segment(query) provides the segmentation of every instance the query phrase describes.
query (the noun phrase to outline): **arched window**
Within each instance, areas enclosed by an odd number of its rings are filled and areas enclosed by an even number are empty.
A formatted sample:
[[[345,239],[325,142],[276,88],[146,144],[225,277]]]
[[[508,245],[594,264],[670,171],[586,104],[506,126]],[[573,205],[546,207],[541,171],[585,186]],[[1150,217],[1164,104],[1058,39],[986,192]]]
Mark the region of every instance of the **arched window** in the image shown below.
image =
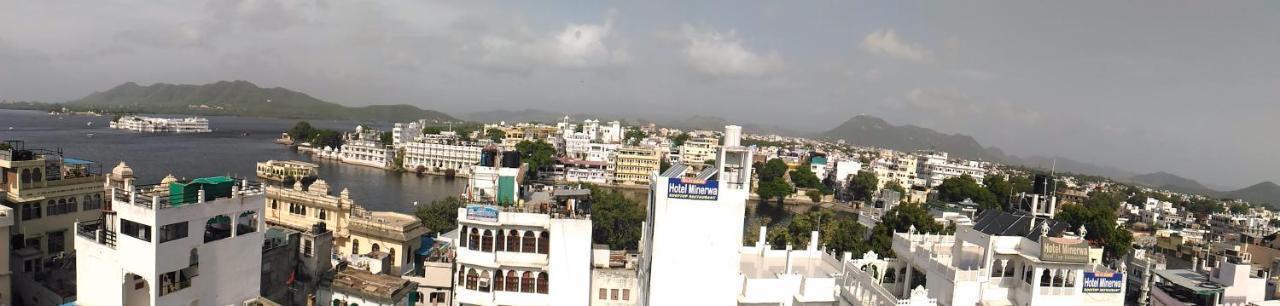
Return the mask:
[[[1003,270],[1004,270],[1000,260],[995,260],[992,265],[991,273],[990,277],[1002,277]]]
[[[545,294],[548,293],[548,275],[545,271],[538,274],[537,281],[537,293]]]
[[[461,227],[460,235],[461,235],[460,239],[461,247],[468,247],[467,242],[469,237],[467,236],[468,232],[468,227],[464,225],[464,226]]]
[[[189,259],[189,266],[194,267],[199,265],[199,258],[198,251],[196,248],[192,248],[190,252]]]
[[[549,232],[544,231],[540,235],[538,243],[538,253],[543,254],[548,254],[549,248]]]
[[[465,269],[460,269],[458,272],[457,281],[457,285],[460,286],[465,286]]]
[[[519,285],[520,279],[517,275],[517,271],[507,271],[507,278],[505,286],[507,291],[516,292],[520,292],[520,287]]]
[[[334,299],[332,302],[332,306],[341,306],[341,301],[338,299]]]
[[[1068,270],[1066,273],[1066,278],[1064,286],[1067,287],[1074,287],[1075,281],[1075,274],[1076,276],[1075,270]]]
[[[504,230],[497,230],[495,235],[496,241],[494,245],[496,251],[505,251],[506,242]]]
[[[536,248],[537,239],[533,231],[527,231],[524,233],[522,247],[522,252],[531,253],[535,252]]]
[[[494,275],[495,275],[493,282],[493,291],[505,291],[504,280],[505,273],[501,270],[497,270]]]
[[[1006,277],[1015,277],[1015,269],[1013,263],[1009,262],[1005,262],[1004,267],[1004,271],[1003,276]]]
[[[508,230],[507,240],[507,244],[506,251],[509,252],[519,252],[520,248],[521,238],[518,230]]]
[[[351,250],[351,254],[355,255],[360,254],[359,247],[359,243],[358,239],[352,239]]]
[[[893,268],[889,269],[884,278],[883,283],[888,284],[892,284],[897,282],[897,270]]]
[[[278,204],[277,200],[273,200],[275,199],[271,200],[270,208],[273,210],[277,210],[278,208]],[[336,299],[335,302],[337,301]]]
[[[1042,287],[1046,287],[1050,286],[1051,282],[1050,270],[1047,270],[1047,269],[1042,271],[1042,276],[1040,279],[1040,286]]]
[[[38,168],[34,169],[33,169],[31,177],[32,183],[37,183],[43,181],[43,178],[42,171]]]
[[[237,231],[236,234],[237,236],[246,234],[256,232],[258,225],[258,216],[256,211],[249,210],[251,211],[245,211],[237,217],[236,224]]]
[[[326,220],[327,222],[327,215],[326,210],[320,210],[318,215],[320,220]]]
[[[526,271],[522,273],[521,282],[521,292],[528,293],[533,293],[535,288],[534,287],[534,283],[535,279],[531,271]]]
[[[21,181],[24,185],[32,183],[32,179],[30,170],[28,169],[23,169],[21,172]]]
[[[488,271],[483,271],[480,273],[479,284],[479,290],[483,292],[490,292],[491,288],[490,275]]]
[[[468,269],[466,277],[466,289],[475,290],[477,289],[478,275],[474,269]]]
[[[371,248],[371,252],[380,252],[380,245],[377,243],[373,243]]]
[[[480,238],[479,231],[475,228],[471,228],[470,232],[468,236],[468,248],[471,250],[479,250],[479,243]]]
[[[399,259],[396,256],[396,250],[393,248],[389,247],[388,250],[388,256],[393,264],[395,263],[399,263]]]
[[[493,252],[493,234],[491,230],[487,229],[483,233],[481,241],[482,251],[487,252]]]
[[[206,243],[230,237],[232,233],[231,222],[231,218],[224,215],[218,215],[213,217],[212,217],[207,220],[204,235],[204,240]]]

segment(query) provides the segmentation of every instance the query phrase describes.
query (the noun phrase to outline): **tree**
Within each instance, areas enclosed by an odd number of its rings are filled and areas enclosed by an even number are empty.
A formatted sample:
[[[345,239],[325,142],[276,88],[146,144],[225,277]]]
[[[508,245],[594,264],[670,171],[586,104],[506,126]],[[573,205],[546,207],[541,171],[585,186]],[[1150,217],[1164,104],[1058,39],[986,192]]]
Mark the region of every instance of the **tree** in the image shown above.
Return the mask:
[[[813,202],[821,202],[822,198],[824,194],[821,190],[809,190],[805,192],[805,195],[810,198]]]
[[[802,167],[789,172],[789,177],[794,185],[800,188],[813,188],[820,189],[823,187],[820,180],[819,180],[814,172],[809,167]]]
[[[781,179],[788,171],[788,167],[785,162],[777,158],[768,160],[763,166],[758,168],[757,172],[758,180],[765,181]]]
[[[1073,230],[1083,225],[1087,231],[1085,238],[1102,245],[1108,259],[1114,259],[1121,258],[1126,255],[1132,243],[1132,234],[1127,230],[1116,225],[1116,210],[1120,204],[1120,195],[1103,192],[1093,192],[1082,204],[1064,205],[1059,213],[1055,215],[1055,220],[1069,224]]]
[[[885,185],[883,189],[892,190],[897,192],[901,195],[905,196],[906,192],[905,188],[896,181],[890,181],[885,184]]]
[[[333,130],[321,129],[315,132],[311,139],[309,140],[313,146],[317,148],[328,147],[339,148],[343,143],[342,133]]]
[[[525,140],[517,143],[516,148],[521,155],[522,160],[530,166],[527,172],[528,178],[534,179],[538,177],[538,172],[546,167],[551,166],[553,162],[553,157],[556,151],[552,145],[541,140],[533,141]]]
[[[944,225],[937,223],[925,208],[918,204],[907,203],[896,206],[885,212],[880,221],[872,230],[870,242],[870,249],[883,256],[891,257],[887,254],[893,254],[891,247],[894,233],[908,232],[914,226],[916,233],[942,233],[947,229]],[[907,256],[911,254],[898,254],[894,257]]]
[[[626,143],[635,143],[632,141],[638,141],[647,137],[647,133],[639,129],[633,129],[628,129],[625,134],[624,138]]]
[[[795,192],[791,185],[785,181],[780,179],[774,179],[776,180],[760,181],[758,184],[756,193],[762,201],[766,201],[775,197],[778,203],[782,203],[785,198]]]
[[[689,133],[685,132],[678,135],[672,139],[673,145],[676,146],[681,146],[690,138]]]
[[[847,191],[852,195],[854,199],[865,201],[870,201],[878,187],[878,179],[874,173],[864,170],[858,172],[848,183]]]
[[[294,140],[299,142],[308,141],[312,138],[315,133],[315,129],[306,121],[300,121],[286,133]]]
[[[856,254],[865,253],[870,247],[863,241],[867,231],[865,227],[857,223],[855,218],[849,215],[842,215],[826,210],[815,210],[801,214],[795,214],[786,228],[786,241],[795,248],[804,248],[808,246],[812,231],[819,231],[819,244],[823,246],[823,250],[833,250],[838,253],[845,252],[852,252]]]
[[[424,127],[421,132],[421,133],[425,135],[432,134],[440,134],[443,130],[438,127]]]
[[[664,172],[671,167],[671,164],[667,161],[668,160],[664,158],[660,160],[660,172]]]
[[[1249,204],[1245,203],[1235,203],[1230,205],[1229,209],[1230,213],[1235,214],[1244,214],[1248,212],[1250,208]]]
[[[506,137],[505,132],[500,129],[490,129],[485,132],[485,136],[494,142],[498,142],[502,141],[502,139]]]
[[[995,196],[988,190],[979,186],[975,180],[970,176],[966,175],[944,179],[942,184],[938,186],[938,195],[939,199],[949,202],[959,202],[968,199],[980,205],[980,208],[985,209],[999,208],[1000,206],[996,201]]]
[[[451,196],[438,200],[434,201],[427,205],[418,207],[415,214],[419,219],[431,233],[442,233],[450,231],[458,227],[456,223],[458,208],[462,207],[462,201],[456,197]]]
[[[593,243],[608,244],[611,250],[633,250],[638,249],[638,244],[641,234],[641,229],[640,225],[646,217],[646,213],[641,205],[627,198],[618,191],[590,186],[592,196],[591,203],[592,238]]]
[[[384,131],[379,134],[379,139],[381,144],[385,145],[392,144],[393,142],[393,133],[390,131]]]

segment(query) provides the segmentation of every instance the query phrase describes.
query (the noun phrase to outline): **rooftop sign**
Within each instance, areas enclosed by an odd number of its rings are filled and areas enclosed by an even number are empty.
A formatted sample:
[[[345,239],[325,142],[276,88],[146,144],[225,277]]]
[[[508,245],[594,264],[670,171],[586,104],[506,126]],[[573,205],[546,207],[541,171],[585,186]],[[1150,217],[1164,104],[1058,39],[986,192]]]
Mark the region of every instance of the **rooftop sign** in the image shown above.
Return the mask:
[[[498,222],[498,218],[499,210],[496,206],[479,204],[469,204],[466,208],[466,216],[467,220],[487,222]]]
[[[1124,275],[1121,273],[1107,272],[1084,272],[1084,281],[1082,291],[1084,293],[1118,293],[1122,292],[1124,281]]]
[[[1072,263],[1088,263],[1089,259],[1089,250],[1087,242],[1083,239],[1045,237],[1040,240],[1041,246],[1041,261]]]
[[[668,198],[675,199],[705,200],[710,201],[714,201],[718,199],[718,181],[714,180],[700,180],[676,178],[669,178],[668,185]]]

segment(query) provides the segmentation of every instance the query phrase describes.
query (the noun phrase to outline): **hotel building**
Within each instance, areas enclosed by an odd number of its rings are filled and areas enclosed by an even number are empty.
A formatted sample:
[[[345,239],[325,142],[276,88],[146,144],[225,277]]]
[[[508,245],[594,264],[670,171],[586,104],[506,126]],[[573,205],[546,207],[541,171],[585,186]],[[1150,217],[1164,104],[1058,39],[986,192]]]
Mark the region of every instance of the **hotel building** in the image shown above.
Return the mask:
[[[264,193],[262,186],[226,177],[213,177],[155,185],[136,185],[133,178],[129,177],[119,181],[107,180],[112,187],[110,209],[101,219],[80,221],[76,225],[75,243],[77,248],[76,282],[94,286],[79,286],[77,305],[225,305],[240,304],[259,297],[264,223],[260,217],[263,213]]]
[[[165,118],[134,116],[124,116],[108,123],[111,128],[127,130],[138,132],[165,132],[188,133],[207,133],[212,131],[209,127],[209,123],[207,119],[199,117],[173,118]]]
[[[319,165],[313,163],[290,160],[281,161],[273,160],[269,160],[265,162],[258,162],[256,165],[256,177],[264,179],[279,182],[294,181],[298,181],[306,177],[316,176]]]
[[[698,173],[692,173],[687,165],[676,164],[662,174],[654,174],[650,181],[650,196],[647,218],[642,234],[640,248],[642,253],[639,265],[639,305],[734,305],[742,289],[740,249],[742,240],[746,201],[750,192],[752,150],[740,145],[741,127],[726,125],[724,146],[708,159],[716,159],[716,164]]]
[[[416,140],[401,143],[404,153],[404,159],[403,166],[407,171],[446,174],[450,172],[460,176],[470,176],[471,167],[480,161],[482,147],[478,143],[465,142],[454,137],[435,135],[426,135]]]
[[[507,206],[472,204],[458,210],[459,238],[456,259],[455,305],[590,305],[591,249],[592,230],[590,216],[584,211],[578,210],[571,201],[566,204],[550,203],[545,206],[533,207],[517,205]]]
[[[361,126],[357,126],[355,133],[349,133],[344,135],[344,141],[341,147],[340,152],[341,160],[346,163],[361,165],[384,169],[388,169],[392,167],[395,156],[395,150],[388,145],[381,142],[379,131]]]

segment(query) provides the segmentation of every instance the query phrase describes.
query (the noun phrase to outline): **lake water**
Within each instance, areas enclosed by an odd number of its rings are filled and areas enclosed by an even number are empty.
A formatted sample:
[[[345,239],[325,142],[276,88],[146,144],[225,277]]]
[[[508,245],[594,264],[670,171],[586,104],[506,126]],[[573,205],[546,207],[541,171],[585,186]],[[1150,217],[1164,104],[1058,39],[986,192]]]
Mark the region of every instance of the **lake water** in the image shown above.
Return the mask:
[[[212,133],[192,134],[140,133],[111,129],[107,126],[112,117],[76,116],[52,116],[42,112],[30,111],[0,110],[0,140],[24,140],[27,148],[62,149],[66,157],[97,161],[103,166],[103,172],[108,172],[121,161],[126,162],[134,171],[140,183],[157,183],[168,173],[180,178],[191,178],[222,175],[254,178],[256,162],[268,160],[304,160],[320,164],[319,175],[330,184],[335,192],[347,187],[358,203],[369,209],[406,212],[413,212],[415,201],[425,204],[434,200],[461,193],[465,189],[466,179],[448,179],[438,176],[420,176],[413,174],[401,174],[384,170],[329,161],[315,161],[286,147],[271,142],[295,124],[297,120],[239,117],[208,117]],[[308,120],[315,127],[349,131],[362,122]],[[387,125],[371,124],[383,129]]]

